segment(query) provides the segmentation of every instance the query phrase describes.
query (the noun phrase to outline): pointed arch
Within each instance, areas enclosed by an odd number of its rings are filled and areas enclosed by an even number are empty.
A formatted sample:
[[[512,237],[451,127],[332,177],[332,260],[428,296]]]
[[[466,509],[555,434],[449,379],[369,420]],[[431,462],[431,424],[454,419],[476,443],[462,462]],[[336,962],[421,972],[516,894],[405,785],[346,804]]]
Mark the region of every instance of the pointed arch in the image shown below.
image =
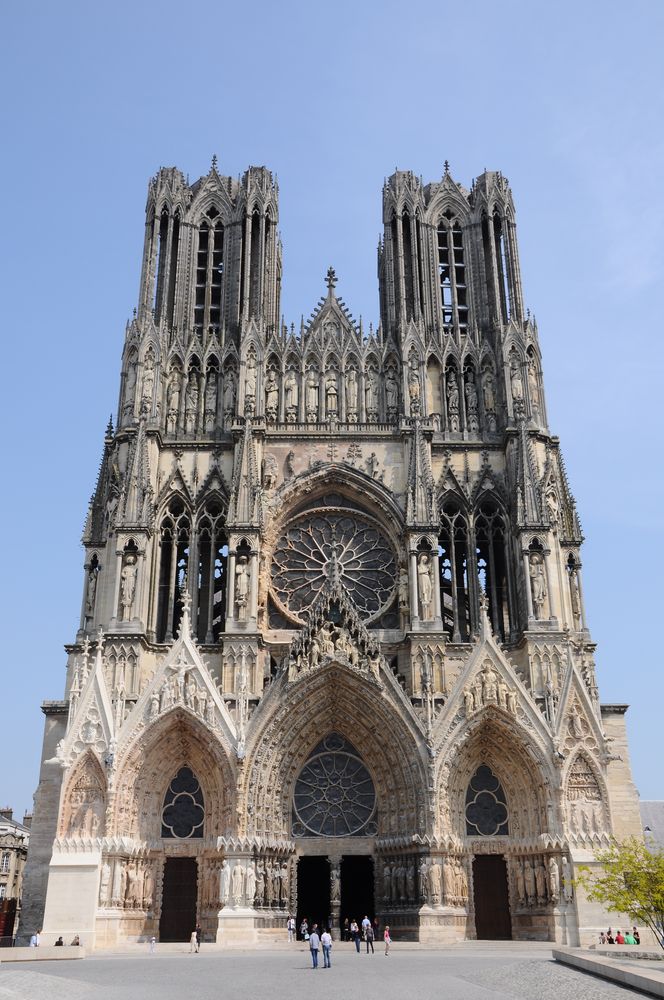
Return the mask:
[[[104,824],[107,788],[105,775],[96,754],[89,749],[76,763],[68,780],[60,814],[59,832],[61,837],[97,838],[104,835]]]

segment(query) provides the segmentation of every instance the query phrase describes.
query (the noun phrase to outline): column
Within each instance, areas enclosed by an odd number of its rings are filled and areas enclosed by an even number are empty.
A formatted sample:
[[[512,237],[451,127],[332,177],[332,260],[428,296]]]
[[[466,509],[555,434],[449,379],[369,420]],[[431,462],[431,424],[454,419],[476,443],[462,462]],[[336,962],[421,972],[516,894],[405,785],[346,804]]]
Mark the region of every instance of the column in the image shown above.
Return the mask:
[[[258,550],[252,550],[250,554],[250,587],[248,612],[247,621],[256,623],[257,619],[258,574],[259,563]]]
[[[335,853],[329,855],[328,859],[330,866],[330,918],[331,924],[330,931],[332,938],[336,941],[340,940],[340,907],[341,885],[341,856]]]
[[[235,602],[234,598],[235,582],[235,565],[236,555],[234,550],[232,550],[229,542],[228,570],[227,587],[227,619],[225,631],[229,631],[229,624],[235,619]]]
[[[419,599],[417,581],[417,551],[413,548],[410,552],[410,592],[411,614],[411,625],[419,621]]]
[[[581,564],[579,561],[576,565],[576,569],[579,591],[579,597],[581,617],[582,630],[587,631],[587,626],[583,588],[581,570]]]
[[[123,551],[120,549],[116,551],[116,573],[114,585],[113,600],[111,612],[111,616],[112,620],[119,620],[118,609],[122,567]]]
[[[544,549],[544,562],[547,587],[549,598],[549,610],[550,618],[560,620],[560,615],[558,605],[557,593],[551,582],[550,563],[551,549]]]
[[[433,573],[433,580],[432,580],[434,604],[434,619],[437,627],[442,627],[441,595],[440,592],[440,563],[437,545],[432,551]]]

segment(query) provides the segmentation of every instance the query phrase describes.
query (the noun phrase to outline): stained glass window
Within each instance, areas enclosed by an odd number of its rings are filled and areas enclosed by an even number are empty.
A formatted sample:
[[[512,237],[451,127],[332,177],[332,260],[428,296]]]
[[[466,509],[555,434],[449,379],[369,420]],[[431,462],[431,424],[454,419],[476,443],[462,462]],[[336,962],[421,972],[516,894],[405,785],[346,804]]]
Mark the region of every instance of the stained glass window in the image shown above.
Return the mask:
[[[165,796],[162,812],[162,838],[190,839],[203,837],[204,810],[204,799],[198,780],[189,767],[182,767],[171,782]]]
[[[466,834],[472,836],[495,836],[508,834],[508,814],[506,798],[500,782],[488,765],[483,764],[478,767],[469,784],[466,796]]]
[[[334,837],[375,835],[377,831],[375,820],[376,796],[372,778],[364,763],[350,743],[334,732],[324,739],[315,749],[304,766],[296,782],[293,805],[293,835],[298,837],[315,836]]]

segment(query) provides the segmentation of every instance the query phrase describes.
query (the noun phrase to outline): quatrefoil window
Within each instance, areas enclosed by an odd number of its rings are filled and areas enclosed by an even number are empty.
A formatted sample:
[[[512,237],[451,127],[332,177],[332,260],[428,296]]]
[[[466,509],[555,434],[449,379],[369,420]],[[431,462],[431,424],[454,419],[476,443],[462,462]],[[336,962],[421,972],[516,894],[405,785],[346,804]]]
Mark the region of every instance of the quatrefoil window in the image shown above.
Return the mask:
[[[189,767],[182,767],[171,782],[165,796],[162,812],[162,838],[190,839],[203,837],[204,809],[203,795],[198,780]]]
[[[324,587],[336,577],[349,595],[363,619],[369,623],[389,607],[394,597],[397,574],[397,562],[395,553],[379,524],[368,514],[334,508],[323,508],[317,512],[300,515],[289,524],[277,542],[272,561],[272,595],[279,610],[294,622],[301,624],[306,621],[307,613]]]
[[[506,798],[500,782],[488,765],[481,765],[476,771],[469,784],[466,796],[466,834],[472,836],[495,836],[508,834],[508,814]]]

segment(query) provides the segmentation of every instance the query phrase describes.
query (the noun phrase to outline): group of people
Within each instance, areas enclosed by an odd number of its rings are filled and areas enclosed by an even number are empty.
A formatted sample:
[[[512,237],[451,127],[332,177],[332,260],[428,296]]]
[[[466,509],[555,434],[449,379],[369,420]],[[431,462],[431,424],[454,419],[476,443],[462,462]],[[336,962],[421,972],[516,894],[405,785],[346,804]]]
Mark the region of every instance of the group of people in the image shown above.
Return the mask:
[[[32,948],[40,946],[41,940],[41,931],[36,931],[30,938],[29,946]],[[78,934],[76,934],[70,943],[70,946],[80,946],[81,942]],[[59,947],[64,947],[64,940],[62,935],[54,942],[54,946]]]
[[[197,924],[190,937],[190,953],[199,953],[202,937],[202,930],[200,924]]]
[[[640,945],[640,935],[637,928],[633,927],[631,931],[627,930],[624,935],[619,928],[614,934],[610,926],[607,932],[601,932],[599,936],[599,944],[615,944]]]
[[[366,945],[366,953],[375,954],[374,943],[377,939],[379,931],[379,922],[377,918],[372,922],[366,914],[359,926],[355,918],[351,920],[345,919],[342,932],[342,940],[348,942],[353,941],[357,953],[360,953],[362,940]],[[331,968],[331,959],[332,939],[329,926],[321,934],[317,923],[313,923],[310,930],[308,920],[305,916],[300,925],[300,937],[309,945],[312,961],[312,968],[318,968],[318,961],[319,951],[322,946],[324,964],[324,968]],[[388,956],[391,943],[390,928],[388,924],[383,931],[384,955]],[[293,917],[289,915],[287,923],[288,937],[289,941],[294,941],[296,923]]]

